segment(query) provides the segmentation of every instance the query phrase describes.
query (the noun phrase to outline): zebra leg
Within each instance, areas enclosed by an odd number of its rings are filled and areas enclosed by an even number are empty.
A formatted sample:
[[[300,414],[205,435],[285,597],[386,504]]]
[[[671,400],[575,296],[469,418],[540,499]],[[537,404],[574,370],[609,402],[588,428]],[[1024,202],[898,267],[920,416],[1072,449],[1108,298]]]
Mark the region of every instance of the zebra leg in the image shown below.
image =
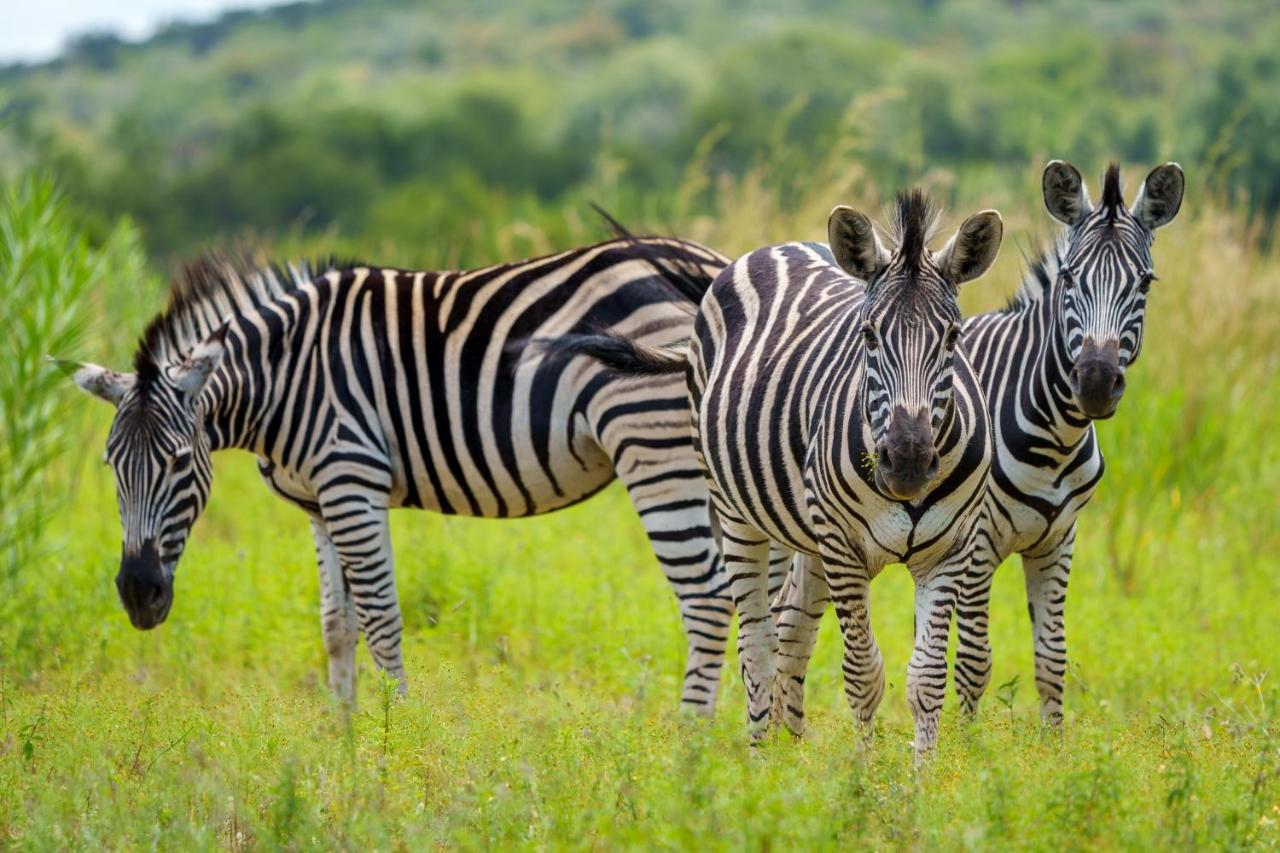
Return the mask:
[[[777,634],[768,596],[768,579],[769,539],[752,525],[727,518],[722,512],[720,518],[725,571],[729,575],[730,587],[739,617],[738,651],[741,672],[747,695],[748,724],[753,740],[761,740],[768,727],[773,684],[776,670]]]
[[[788,574],[795,552],[784,546],[774,543],[770,547],[768,574],[768,593],[770,601],[777,603]]]
[[[714,713],[733,611],[728,578],[720,562],[719,550],[712,532],[705,495],[696,501],[673,494],[645,495],[645,487],[630,489],[633,502],[647,531],[653,549],[676,597],[687,642],[687,654],[680,707],[704,717]]]
[[[885,682],[883,659],[873,634],[869,611],[869,586],[871,578],[865,567],[839,556],[824,552],[822,559],[825,569],[826,582],[842,630],[844,653],[842,665],[846,697],[854,716],[855,722],[868,740],[872,733],[871,723],[883,697]]]
[[[947,652],[951,622],[956,603],[958,588],[963,578],[963,569],[958,567],[951,571],[942,566],[926,581],[917,583],[915,598],[915,641],[907,672],[907,696],[915,724],[915,748],[918,761],[936,746],[940,714],[945,696],[947,675]]]
[[[398,682],[399,692],[403,695],[408,688],[401,654],[401,638],[403,626],[394,577],[392,548],[385,506],[376,505],[365,494],[344,492],[333,496],[322,494],[320,500],[327,530],[340,562],[343,576],[347,584],[358,626],[377,666]]]
[[[778,673],[774,684],[772,718],[782,723],[795,735],[802,736],[804,732],[804,680],[822,616],[831,600],[824,568],[820,559],[811,555],[796,554],[779,595],[774,599],[773,612],[779,633]]]
[[[956,613],[957,633],[957,648],[954,673],[955,687],[962,714],[970,718],[976,715],[979,703],[989,684],[992,666],[992,655],[989,639],[989,603],[991,587],[998,562],[990,554],[980,557],[969,569],[961,583]]]
[[[1027,601],[1033,629],[1036,684],[1040,697],[1042,721],[1055,726],[1062,721],[1064,682],[1067,665],[1065,629],[1065,605],[1076,529],[1074,523],[1064,536],[1042,553],[1023,555]]]
[[[311,524],[316,549],[320,581],[320,603],[321,625],[325,648],[328,656],[329,687],[339,699],[349,704],[355,704],[355,656],[359,633],[354,606],[347,589],[339,556],[321,519],[313,518]]]

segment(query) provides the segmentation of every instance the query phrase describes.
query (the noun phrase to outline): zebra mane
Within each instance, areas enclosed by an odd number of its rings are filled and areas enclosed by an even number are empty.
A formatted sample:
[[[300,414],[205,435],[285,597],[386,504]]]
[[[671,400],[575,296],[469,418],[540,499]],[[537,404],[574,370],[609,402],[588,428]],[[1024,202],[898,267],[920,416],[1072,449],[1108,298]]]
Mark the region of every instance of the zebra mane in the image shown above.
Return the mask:
[[[148,322],[132,359],[140,386],[155,382],[165,367],[179,362],[229,316],[238,315],[290,293],[311,280],[318,271],[351,268],[355,263],[340,263],[331,258],[316,262],[304,261],[283,264],[256,261],[242,253],[207,252],[188,263],[170,283],[166,307]]]
[[[927,245],[936,233],[939,216],[938,212],[927,195],[917,188],[905,193],[897,193],[894,210],[889,219],[888,235],[909,268],[916,269],[921,264]]]
[[[1040,302],[1048,296],[1052,289],[1062,265],[1062,259],[1068,247],[1068,235],[1065,231],[1057,237],[1050,246],[1039,248],[1032,254],[1023,253],[1026,270],[1019,288],[1010,298],[1001,311],[1005,313],[1013,313]]]
[[[1118,163],[1112,161],[1108,166],[1104,174],[1101,204],[1105,210],[1109,222],[1114,222],[1117,211],[1123,207],[1124,203],[1121,180],[1120,167]]]

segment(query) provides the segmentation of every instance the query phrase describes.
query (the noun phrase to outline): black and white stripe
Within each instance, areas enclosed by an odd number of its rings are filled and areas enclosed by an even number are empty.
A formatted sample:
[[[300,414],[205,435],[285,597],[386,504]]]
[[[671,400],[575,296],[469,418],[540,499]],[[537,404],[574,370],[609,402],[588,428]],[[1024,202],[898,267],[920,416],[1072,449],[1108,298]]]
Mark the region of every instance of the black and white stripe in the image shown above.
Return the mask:
[[[669,353],[598,353],[617,368],[688,370],[696,452],[706,472],[722,533],[722,552],[739,616],[739,653],[752,732],[764,731],[772,706],[785,718],[791,690],[802,685],[803,671],[786,665],[808,657],[792,653],[790,631],[806,618],[802,610],[784,612],[780,621],[783,674],[775,683],[780,636],[770,609],[768,580],[771,543],[803,553],[807,564],[825,570],[820,615],[828,582],[845,635],[846,692],[858,721],[869,724],[883,692],[884,672],[868,616],[868,583],[887,563],[906,562],[918,584],[916,650],[908,674],[908,692],[917,724],[916,746],[923,751],[933,746],[946,675],[946,647],[952,609],[969,559],[971,522],[981,502],[991,451],[984,405],[968,363],[954,349],[960,321],[956,287],[982,273],[996,256],[1001,232],[999,216],[990,211],[970,218],[947,247],[937,254],[927,251],[931,217],[925,197],[915,192],[897,202],[896,250],[886,251],[869,219],[848,208],[836,208],[829,223],[830,244],[790,243],[750,252],[720,274],[702,302],[686,358]],[[568,344],[591,353],[590,342]]]
[[[428,272],[352,266],[314,276],[307,266],[284,269],[215,257],[194,266],[174,285],[168,309],[151,323],[129,375],[86,364],[73,367],[79,386],[118,405],[108,442],[108,459],[116,473],[125,548],[118,586],[134,624],[147,629],[164,620],[171,602],[173,572],[192,524],[210,492],[210,451],[239,447],[257,454],[267,484],[310,515],[322,583],[322,624],[334,690],[352,696],[356,639],[363,634],[377,664],[404,683],[401,627],[386,514],[393,507],[414,507],[472,516],[507,518],[548,512],[584,500],[618,476],[626,486],[679,603],[690,652],[681,701],[708,714],[714,705],[732,608],[715,544],[705,484],[689,444],[687,394],[678,376],[625,382],[588,360],[542,358],[532,340],[605,329],[659,347],[688,338],[697,300],[728,260],[701,246],[679,240],[624,237],[539,259],[461,272]]]
[[[1113,416],[1125,390],[1125,371],[1138,359],[1143,339],[1146,302],[1155,277],[1151,250],[1155,230],[1173,220],[1180,207],[1185,183],[1181,169],[1174,163],[1152,170],[1131,209],[1124,205],[1119,168],[1113,164],[1104,175],[1101,201],[1095,207],[1076,168],[1056,160],[1046,167],[1043,184],[1048,211],[1068,227],[1048,253],[1034,260],[1020,292],[1007,309],[969,318],[964,327],[966,346],[987,398],[996,437],[986,524],[978,559],[959,606],[956,686],[963,708],[973,712],[990,678],[987,610],[993,572],[1011,554],[1021,554],[1033,634],[1037,685],[1043,718],[1050,723],[1061,720],[1063,684],[1067,666],[1064,610],[1078,515],[1095,491],[1105,467],[1092,421]]]
[[[1068,226],[1049,252],[1033,261],[1020,293],[1006,309],[969,318],[964,324],[964,348],[981,383],[996,441],[988,491],[974,541],[974,560],[957,607],[958,644],[955,679],[962,708],[973,713],[990,679],[991,657],[987,631],[990,587],[995,568],[1013,553],[1021,554],[1034,639],[1037,686],[1045,721],[1061,720],[1063,683],[1067,666],[1064,610],[1077,518],[1103,476],[1103,462],[1092,420],[1113,415],[1125,388],[1125,371],[1137,360],[1142,344],[1146,302],[1155,275],[1150,251],[1156,229],[1172,221],[1180,207],[1185,179],[1176,163],[1154,169],[1131,209],[1124,206],[1118,167],[1106,170],[1101,202],[1095,208],[1076,168],[1055,160],[1044,170],[1044,198],[1050,213]],[[798,562],[789,574],[782,602],[807,607],[813,615],[804,648],[811,648],[821,612],[822,578]]]

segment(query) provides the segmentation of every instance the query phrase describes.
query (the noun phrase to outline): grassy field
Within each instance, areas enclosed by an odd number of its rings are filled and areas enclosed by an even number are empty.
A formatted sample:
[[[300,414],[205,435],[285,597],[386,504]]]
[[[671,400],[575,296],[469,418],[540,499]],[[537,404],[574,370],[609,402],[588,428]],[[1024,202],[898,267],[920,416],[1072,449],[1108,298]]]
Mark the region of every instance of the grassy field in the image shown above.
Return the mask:
[[[110,410],[69,391],[75,447],[47,471],[40,489],[65,500],[34,559],[4,580],[0,644],[0,824],[9,845],[32,848],[570,847],[749,848],[1104,848],[1280,847],[1280,527],[1280,378],[1280,257],[1257,248],[1242,220],[1189,199],[1183,219],[1161,234],[1144,353],[1118,418],[1101,426],[1109,472],[1080,535],[1067,619],[1072,659],[1065,726],[1054,732],[1039,727],[1020,570],[1008,565],[998,574],[992,616],[994,682],[979,720],[962,726],[949,700],[940,749],[924,772],[913,771],[902,679],[911,646],[911,590],[905,570],[889,570],[874,585],[873,619],[891,681],[871,755],[860,753],[840,690],[838,636],[825,624],[809,679],[810,736],[748,749],[739,679],[727,673],[715,720],[691,720],[676,711],[684,646],[673,601],[622,492],[615,487],[584,505],[543,519],[491,523],[404,512],[393,516],[411,685],[407,699],[394,701],[361,650],[360,710],[347,716],[328,698],[317,614],[317,580],[306,519],[269,496],[243,453],[219,457],[213,499],[179,567],[175,606],[165,626],[147,634],[132,630],[113,589],[120,540],[110,473],[99,461]],[[825,214],[816,200],[797,205],[796,226],[775,216],[690,222],[687,230],[731,251],[771,237],[818,236]],[[1019,261],[1012,239],[997,270],[965,296],[970,311],[998,305],[1016,283]],[[97,355],[145,319],[104,310],[83,351]],[[1034,193],[1005,203],[1011,239],[1045,230]],[[749,181],[737,199],[752,210]]]

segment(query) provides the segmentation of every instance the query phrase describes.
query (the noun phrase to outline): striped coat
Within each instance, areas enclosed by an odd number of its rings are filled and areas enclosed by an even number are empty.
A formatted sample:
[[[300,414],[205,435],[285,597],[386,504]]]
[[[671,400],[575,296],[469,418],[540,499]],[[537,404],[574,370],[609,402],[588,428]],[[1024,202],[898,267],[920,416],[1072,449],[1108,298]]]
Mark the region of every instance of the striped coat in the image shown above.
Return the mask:
[[[886,250],[868,218],[848,208],[837,207],[828,223],[831,246],[793,243],[752,251],[721,272],[703,300],[686,353],[653,351],[619,340],[570,340],[561,345],[633,374],[685,371],[689,382],[695,452],[705,470],[722,533],[722,551],[739,615],[739,659],[747,692],[749,725],[756,735],[764,731],[772,708],[786,710],[791,680],[775,678],[780,640],[770,610],[768,577],[770,545],[796,550],[825,571],[845,635],[846,691],[858,722],[868,725],[883,693],[884,667],[869,624],[868,583],[888,562],[907,562],[918,585],[916,650],[908,675],[908,694],[916,719],[916,747],[922,752],[934,745],[946,669],[946,644],[952,609],[970,557],[972,522],[981,503],[991,452],[984,402],[966,359],[954,348],[960,331],[956,287],[986,270],[998,250],[1002,225],[994,211],[971,217],[942,252],[927,250],[933,220],[925,197],[915,192],[899,199],[893,251]],[[781,655],[793,655],[788,634],[794,613],[781,619]]]
[[[659,346],[687,337],[697,300],[726,260],[704,247],[677,240],[626,237],[538,259],[462,272],[429,272],[348,265],[315,275],[305,266],[285,269],[214,257],[192,267],[174,284],[168,308],[151,323],[129,374],[90,365],[71,366],[78,385],[118,406],[107,447],[121,499],[125,554],[116,586],[135,626],[149,628],[164,620],[172,599],[173,574],[191,526],[209,495],[211,451],[238,447],[258,455],[263,476],[276,493],[302,508],[311,520],[322,583],[321,619],[333,688],[345,697],[353,695],[355,642],[363,634],[377,664],[405,684],[399,611],[386,513],[391,507],[410,507],[478,517],[507,518],[548,512],[586,499],[617,477],[623,480],[676,595],[690,650],[682,701],[706,713],[714,706],[731,609],[708,516],[707,492],[689,445],[685,389],[678,377],[655,377],[641,383],[620,381],[596,364],[542,358],[530,345],[535,338],[607,328]]]
[[[1155,278],[1150,250],[1155,230],[1171,222],[1180,207],[1185,181],[1176,163],[1159,167],[1148,176],[1132,208],[1123,207],[1119,169],[1113,166],[1104,175],[1102,201],[1095,207],[1076,168],[1056,160],[1047,166],[1044,177],[1044,201],[1051,214],[1069,227],[1049,251],[1034,260],[1020,292],[1007,308],[969,318],[964,324],[964,345],[986,398],[995,439],[991,475],[975,542],[974,559],[958,603],[955,683],[963,711],[973,713],[990,680],[991,652],[987,635],[989,596],[994,570],[1013,553],[1022,555],[1043,719],[1052,723],[1061,720],[1063,684],[1066,671],[1065,602],[1078,516],[1098,486],[1105,468],[1092,420],[1113,416],[1125,391],[1125,373],[1141,352],[1147,294]],[[796,640],[803,659],[792,664],[802,672],[826,598],[821,575],[799,561],[788,575],[778,610],[808,612],[807,633]],[[793,701],[802,709],[803,693],[798,689]]]

